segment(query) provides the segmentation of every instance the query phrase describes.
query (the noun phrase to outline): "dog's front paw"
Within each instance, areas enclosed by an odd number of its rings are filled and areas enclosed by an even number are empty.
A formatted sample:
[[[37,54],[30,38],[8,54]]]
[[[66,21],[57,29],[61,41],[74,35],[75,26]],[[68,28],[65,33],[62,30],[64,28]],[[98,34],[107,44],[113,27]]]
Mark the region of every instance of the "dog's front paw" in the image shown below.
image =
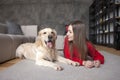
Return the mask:
[[[75,66],[79,66],[81,65],[77,62],[73,62],[73,64],[71,65]]]
[[[80,64],[78,62],[70,61],[69,64],[75,66],[80,66]]]
[[[54,69],[58,71],[64,70],[62,69],[64,68],[58,65],[55,65]]]

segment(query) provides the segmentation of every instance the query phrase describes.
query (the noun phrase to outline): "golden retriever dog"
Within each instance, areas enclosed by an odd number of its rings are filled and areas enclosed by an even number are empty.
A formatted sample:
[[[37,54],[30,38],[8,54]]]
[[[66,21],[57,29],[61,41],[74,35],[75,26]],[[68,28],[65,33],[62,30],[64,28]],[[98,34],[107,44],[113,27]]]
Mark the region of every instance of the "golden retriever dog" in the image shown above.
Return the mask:
[[[56,48],[55,47],[55,43],[57,38],[57,34],[55,30],[50,28],[45,28],[41,30],[40,30],[37,37],[36,36],[36,41],[33,43],[28,43],[22,44],[17,48],[16,52],[16,56],[21,58],[25,57],[24,58],[28,59],[35,60],[35,63],[38,65],[46,66],[54,68],[56,70],[64,70],[62,69],[64,68],[59,65],[55,63],[58,62],[56,61],[65,63],[75,66],[79,66],[79,63],[77,62],[73,62],[75,61],[70,60],[58,55],[57,52]]]

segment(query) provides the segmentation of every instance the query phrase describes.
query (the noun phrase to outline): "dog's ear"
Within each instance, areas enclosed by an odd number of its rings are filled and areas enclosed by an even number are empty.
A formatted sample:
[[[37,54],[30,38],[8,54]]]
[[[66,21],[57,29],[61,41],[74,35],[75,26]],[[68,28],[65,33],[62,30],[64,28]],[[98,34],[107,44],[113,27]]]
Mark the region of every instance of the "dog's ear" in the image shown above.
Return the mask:
[[[40,36],[39,35],[36,37],[35,44],[38,46],[43,46],[42,41]]]
[[[41,31],[39,31],[38,34],[38,36],[41,36]]]
[[[54,39],[53,43],[53,47],[54,49],[56,45],[57,33],[55,29],[52,29],[52,30],[54,34]]]
[[[55,37],[57,40],[57,33],[55,29],[53,29],[54,35],[55,33]]]

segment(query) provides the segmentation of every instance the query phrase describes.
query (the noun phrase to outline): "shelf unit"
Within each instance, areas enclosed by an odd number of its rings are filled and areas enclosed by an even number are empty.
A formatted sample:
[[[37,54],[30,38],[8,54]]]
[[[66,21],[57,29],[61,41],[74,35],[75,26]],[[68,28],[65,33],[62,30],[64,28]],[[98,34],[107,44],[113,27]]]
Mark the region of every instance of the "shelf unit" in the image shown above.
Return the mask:
[[[120,50],[120,0],[94,0],[90,7],[89,8],[89,40],[95,44],[103,45],[105,46],[112,47],[116,49]]]

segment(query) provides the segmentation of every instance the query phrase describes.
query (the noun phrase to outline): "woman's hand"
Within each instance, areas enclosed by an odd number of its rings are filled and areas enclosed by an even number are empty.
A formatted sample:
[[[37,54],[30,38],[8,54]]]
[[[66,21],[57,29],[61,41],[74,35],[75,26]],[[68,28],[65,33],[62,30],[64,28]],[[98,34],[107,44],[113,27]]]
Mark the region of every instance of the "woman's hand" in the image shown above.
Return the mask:
[[[88,68],[90,68],[94,67],[94,62],[89,60],[85,61],[83,61],[83,65]]]
[[[99,60],[94,60],[94,66],[98,68],[99,66],[100,68],[100,64],[101,64]]]

